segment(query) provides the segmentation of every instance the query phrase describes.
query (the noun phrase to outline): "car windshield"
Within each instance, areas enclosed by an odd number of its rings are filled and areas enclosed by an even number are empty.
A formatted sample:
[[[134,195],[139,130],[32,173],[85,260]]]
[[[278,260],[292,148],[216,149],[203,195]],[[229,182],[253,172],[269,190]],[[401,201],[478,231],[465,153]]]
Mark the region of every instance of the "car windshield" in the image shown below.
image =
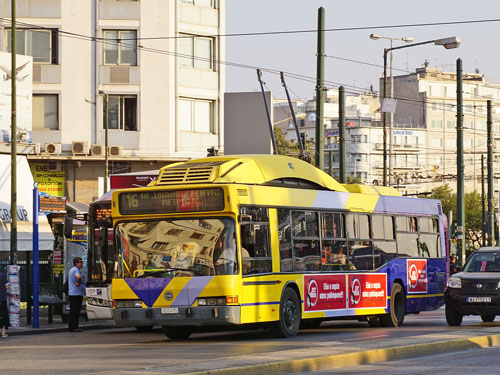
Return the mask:
[[[500,272],[500,252],[476,252],[471,256],[467,262],[464,267],[464,272]]]
[[[161,277],[186,276],[232,275],[238,272],[234,222],[230,219],[210,218],[202,219],[168,219],[149,221],[128,222],[118,223],[115,229],[118,260],[117,277]]]

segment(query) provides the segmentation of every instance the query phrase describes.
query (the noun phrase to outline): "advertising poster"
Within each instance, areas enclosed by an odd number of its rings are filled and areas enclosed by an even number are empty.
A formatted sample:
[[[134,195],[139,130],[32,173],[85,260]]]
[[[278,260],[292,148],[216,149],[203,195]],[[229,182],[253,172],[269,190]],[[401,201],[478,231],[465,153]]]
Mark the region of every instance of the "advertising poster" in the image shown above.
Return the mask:
[[[371,273],[369,274],[348,274],[349,296],[349,308],[387,308],[387,274],[381,274]]]
[[[9,303],[8,304],[9,320],[12,327],[20,327],[20,297],[21,291],[20,289],[19,266],[15,265],[8,265],[8,279],[9,283],[8,298]]]
[[[329,275],[304,275],[304,294],[305,298],[304,309],[305,312],[344,309],[346,308],[346,274],[331,274]]]
[[[407,259],[407,293],[426,293],[428,288],[427,287],[427,259],[420,259],[416,260],[412,259]]]
[[[48,194],[52,196],[58,196],[65,197],[65,171],[48,171],[48,165],[44,164],[31,164],[30,167],[33,177],[34,181],[38,183],[38,191]]]

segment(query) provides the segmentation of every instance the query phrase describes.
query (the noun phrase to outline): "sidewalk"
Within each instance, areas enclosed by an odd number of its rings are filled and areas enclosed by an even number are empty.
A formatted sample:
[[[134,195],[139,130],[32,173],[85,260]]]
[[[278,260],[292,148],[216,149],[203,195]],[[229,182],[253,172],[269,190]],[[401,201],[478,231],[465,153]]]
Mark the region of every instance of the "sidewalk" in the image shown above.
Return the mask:
[[[61,316],[58,314],[53,314],[53,321],[50,325],[48,322],[48,315],[47,308],[40,308],[39,319],[39,328],[33,328],[32,324],[27,324],[26,310],[21,310],[20,327],[9,327],[8,334],[13,336],[20,335],[27,335],[68,331],[68,324],[62,322]],[[100,320],[84,321],[83,314],[79,324],[80,328],[84,330],[113,328],[115,323],[111,320]]]

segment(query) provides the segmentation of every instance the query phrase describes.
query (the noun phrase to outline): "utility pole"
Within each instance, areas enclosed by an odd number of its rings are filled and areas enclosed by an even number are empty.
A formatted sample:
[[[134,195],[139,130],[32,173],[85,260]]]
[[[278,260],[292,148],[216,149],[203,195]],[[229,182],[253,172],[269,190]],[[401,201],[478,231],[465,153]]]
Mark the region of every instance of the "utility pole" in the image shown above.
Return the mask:
[[[318,20],[317,43],[317,72],[316,95],[316,132],[315,153],[316,159],[315,163],[318,168],[323,171],[324,169],[324,125],[323,121],[324,113],[324,28],[324,8],[320,7],[318,10]]]
[[[345,108],[344,87],[340,85],[339,90],[339,120],[338,124],[339,134],[339,179],[340,183],[346,183],[346,158],[345,135]]]
[[[487,100],[487,164],[488,176],[487,174],[488,182],[488,199],[487,220],[488,246],[492,246],[494,242],[494,223],[493,190],[493,151],[492,128],[493,123],[492,118],[492,104],[491,100]]]
[[[108,156],[108,152],[109,148],[108,141],[109,119],[109,96],[106,92],[105,97],[105,150],[105,173],[104,188],[104,192],[105,194],[108,190],[108,179],[109,175]]]
[[[463,88],[462,65],[462,60],[459,58],[456,63],[457,75],[457,232],[456,230],[457,238],[457,256],[459,264],[463,266],[465,259],[465,241],[464,234],[465,236],[464,209],[464,171],[463,148]]]
[[[484,173],[484,155],[481,155],[481,189],[482,195],[481,193],[482,215],[481,229],[482,233],[482,246],[486,246],[486,236],[487,228],[486,221],[487,223],[486,215],[485,194]]]
[[[383,135],[383,187],[388,185],[387,161],[388,157],[387,152],[387,112],[382,111]],[[383,107],[387,94],[387,54],[389,50],[385,47],[383,58],[383,91],[382,93],[383,97],[381,105]]]
[[[16,80],[17,76],[16,49],[16,0],[11,0],[11,203],[10,207],[11,215],[10,252],[10,264],[17,265],[18,261],[17,236],[17,107],[17,101]]]

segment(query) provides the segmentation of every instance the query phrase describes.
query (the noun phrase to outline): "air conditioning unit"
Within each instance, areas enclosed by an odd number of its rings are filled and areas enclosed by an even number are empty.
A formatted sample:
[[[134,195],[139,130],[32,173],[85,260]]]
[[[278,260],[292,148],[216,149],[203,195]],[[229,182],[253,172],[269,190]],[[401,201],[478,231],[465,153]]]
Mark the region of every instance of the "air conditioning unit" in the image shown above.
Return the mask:
[[[61,161],[59,160],[49,160],[47,163],[47,170],[50,171],[57,171],[57,172],[61,171]]]
[[[44,148],[45,152],[49,154],[61,154],[61,143],[45,143]]]
[[[91,147],[91,155],[96,156],[103,156],[104,154],[104,146],[99,144],[93,144]]]
[[[123,152],[123,146],[110,146],[109,149],[109,155],[114,156],[118,156],[122,154]]]
[[[72,154],[74,155],[78,154],[82,155],[87,155],[89,151],[89,149],[88,142],[80,141],[73,141],[72,144]]]

